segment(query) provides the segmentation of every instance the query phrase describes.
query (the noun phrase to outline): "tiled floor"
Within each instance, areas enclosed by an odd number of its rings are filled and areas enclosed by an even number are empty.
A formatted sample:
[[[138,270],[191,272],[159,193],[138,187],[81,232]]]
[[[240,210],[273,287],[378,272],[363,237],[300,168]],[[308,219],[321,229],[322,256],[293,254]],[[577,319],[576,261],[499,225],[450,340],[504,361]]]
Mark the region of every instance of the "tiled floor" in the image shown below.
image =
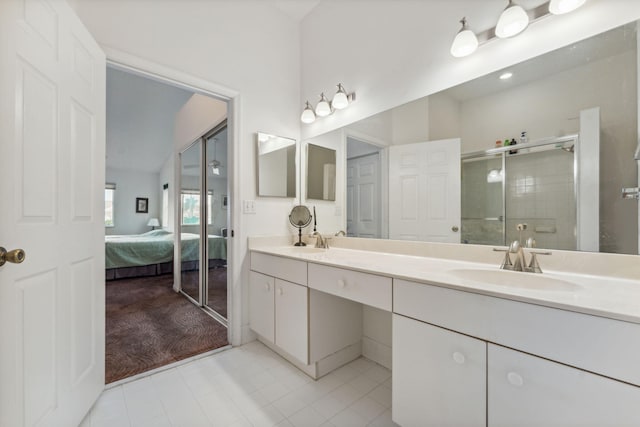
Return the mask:
[[[382,427],[395,426],[391,419],[391,375],[390,371],[362,357],[315,382],[263,345],[256,341],[243,346],[224,351],[157,374],[106,390],[96,403],[80,427],[148,427],[251,426],[351,427],[368,426]]]

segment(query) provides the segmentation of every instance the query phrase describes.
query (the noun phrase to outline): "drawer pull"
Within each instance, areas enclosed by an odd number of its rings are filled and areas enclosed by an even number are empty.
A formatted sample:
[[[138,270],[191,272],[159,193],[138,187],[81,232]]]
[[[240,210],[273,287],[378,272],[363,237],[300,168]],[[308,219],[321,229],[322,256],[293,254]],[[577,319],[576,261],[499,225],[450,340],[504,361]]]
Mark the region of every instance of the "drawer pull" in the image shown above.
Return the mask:
[[[283,295],[283,290],[282,288],[278,288],[278,293],[279,295]]]
[[[454,352],[452,356],[453,359],[456,363],[461,365],[465,363],[466,359],[464,355],[462,353],[458,352]]]
[[[510,384],[516,387],[522,387],[524,383],[523,377],[520,375],[514,372],[509,372],[507,375],[507,379]]]
[[[268,283],[265,283],[265,289],[266,291],[270,291],[271,287],[270,288],[270,283],[266,282]]]
[[[340,288],[345,288],[346,286],[346,281],[343,279],[339,279],[337,283]]]

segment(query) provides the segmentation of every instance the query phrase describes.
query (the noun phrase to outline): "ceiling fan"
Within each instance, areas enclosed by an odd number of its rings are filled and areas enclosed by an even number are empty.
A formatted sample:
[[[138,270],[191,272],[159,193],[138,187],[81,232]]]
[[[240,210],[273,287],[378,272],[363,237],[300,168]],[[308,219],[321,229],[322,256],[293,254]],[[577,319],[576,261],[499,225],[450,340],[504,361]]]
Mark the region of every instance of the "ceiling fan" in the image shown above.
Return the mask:
[[[222,164],[221,162],[217,160],[216,153],[217,139],[213,137],[214,145],[214,159],[208,162],[207,165],[208,168],[211,168],[212,173],[215,175],[220,175],[220,169],[222,168]],[[191,164],[193,165],[185,165],[184,168],[187,169],[197,168],[200,166],[196,164]]]

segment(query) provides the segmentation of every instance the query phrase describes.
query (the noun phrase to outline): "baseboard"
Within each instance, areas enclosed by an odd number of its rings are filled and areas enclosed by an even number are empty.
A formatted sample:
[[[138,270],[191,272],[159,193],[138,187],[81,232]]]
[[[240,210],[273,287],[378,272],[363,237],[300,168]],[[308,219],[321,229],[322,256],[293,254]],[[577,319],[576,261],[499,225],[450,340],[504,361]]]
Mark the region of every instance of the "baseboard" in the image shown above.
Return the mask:
[[[362,337],[362,355],[368,359],[381,365],[390,370],[392,369],[392,347],[378,342],[368,337]]]
[[[338,368],[358,358],[362,355],[362,346],[361,342],[356,343],[346,347],[316,362],[309,365],[303,363],[298,360],[266,339],[258,335],[258,340],[270,349],[279,355],[310,377],[316,380]]]

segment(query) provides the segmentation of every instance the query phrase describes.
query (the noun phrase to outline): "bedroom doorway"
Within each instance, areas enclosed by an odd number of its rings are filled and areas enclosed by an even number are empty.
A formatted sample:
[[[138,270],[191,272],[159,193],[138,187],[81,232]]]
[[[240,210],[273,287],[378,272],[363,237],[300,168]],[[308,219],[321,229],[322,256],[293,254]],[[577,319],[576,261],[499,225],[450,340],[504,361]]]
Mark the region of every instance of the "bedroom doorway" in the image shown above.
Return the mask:
[[[180,247],[181,267],[179,277],[181,292],[192,302],[205,310],[222,324],[227,325],[227,242],[228,206],[227,153],[227,125],[226,120],[209,131],[180,153],[180,225],[182,241]]]
[[[174,254],[175,247],[183,244],[179,215],[180,198],[179,149],[216,123],[224,123],[226,128],[229,101],[195,88],[111,63],[107,68],[107,149],[105,198],[106,306],[106,384],[128,379],[191,357],[208,353],[228,345],[229,328],[205,308],[194,305],[188,297],[179,292],[179,281],[173,273],[182,271]],[[224,151],[214,153],[227,164],[226,134]],[[195,231],[195,253],[199,260],[199,232]],[[112,249],[121,249],[125,254],[112,256]],[[226,247],[225,243],[224,264],[226,272]],[[228,224],[226,212],[221,217]],[[226,274],[224,288],[226,294]]]

